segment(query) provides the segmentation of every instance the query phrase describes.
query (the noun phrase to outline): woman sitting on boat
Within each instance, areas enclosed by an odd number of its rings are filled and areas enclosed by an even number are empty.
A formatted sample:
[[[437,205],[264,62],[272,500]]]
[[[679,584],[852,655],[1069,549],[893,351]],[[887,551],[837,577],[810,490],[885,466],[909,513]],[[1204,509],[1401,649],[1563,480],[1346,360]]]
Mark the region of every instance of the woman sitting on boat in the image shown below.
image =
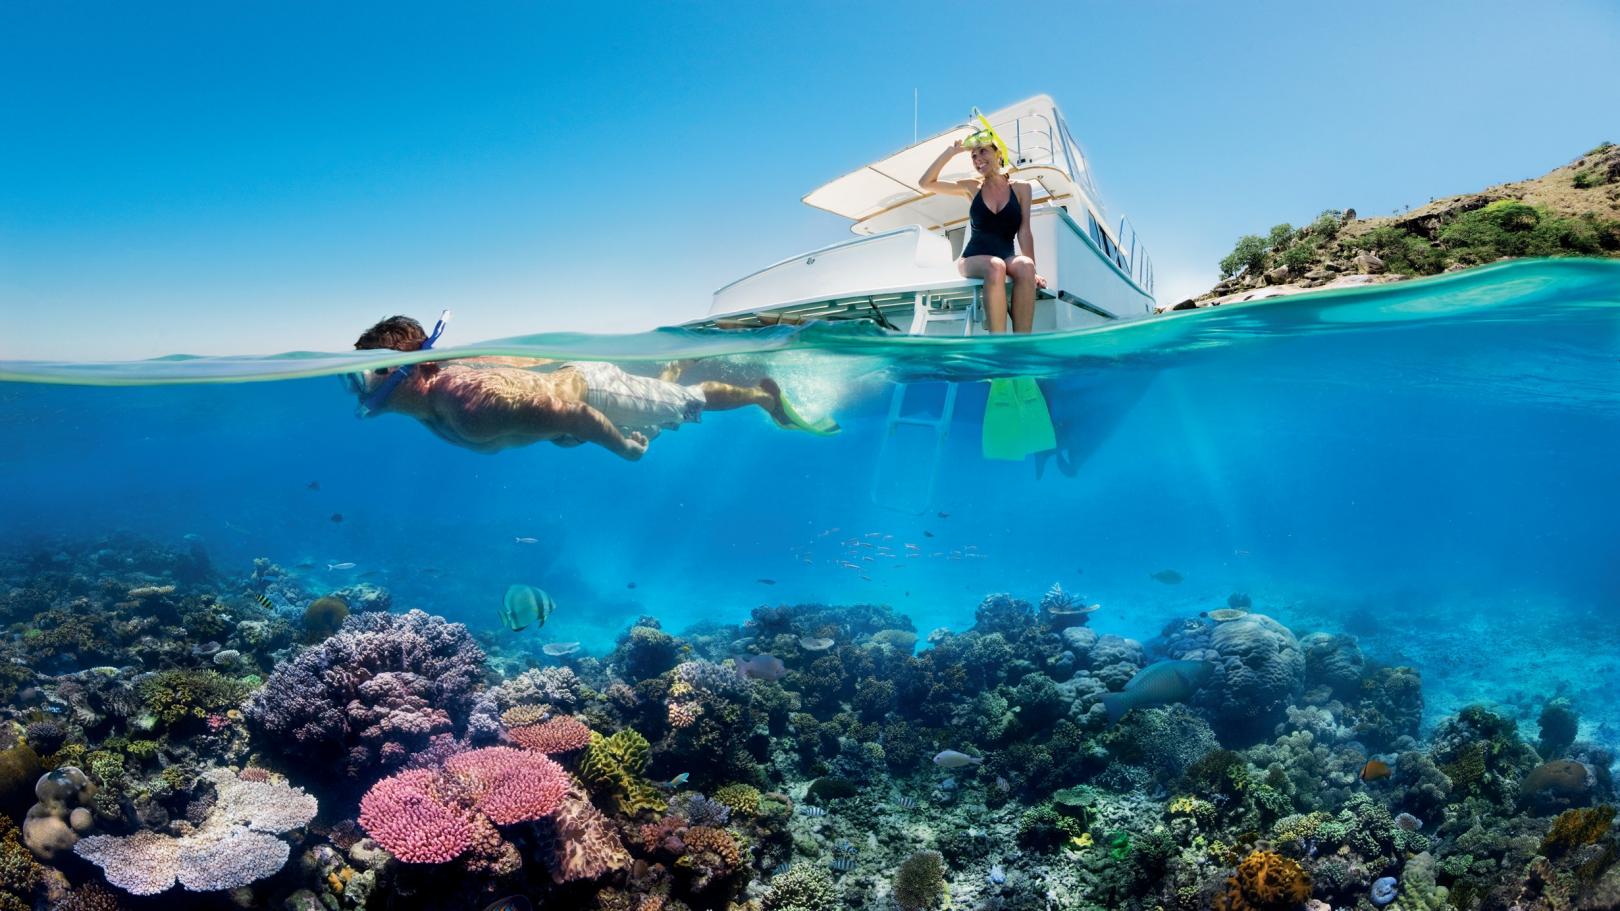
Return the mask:
[[[918,183],[922,190],[970,198],[971,236],[957,265],[963,277],[984,279],[984,296],[990,332],[1006,333],[1008,311],[1005,283],[1009,277],[1013,282],[1011,314],[1013,332],[1029,333],[1032,329],[1036,291],[1047,283],[1037,272],[1033,256],[1033,239],[1028,216],[1033,190],[1028,182],[1010,180],[1003,170],[1007,163],[1004,153],[989,131],[982,131],[955,142],[936,159]],[[971,150],[972,163],[980,178],[951,181],[940,180],[941,171],[949,160],[964,150]],[[1020,254],[1015,256],[1014,238]]]

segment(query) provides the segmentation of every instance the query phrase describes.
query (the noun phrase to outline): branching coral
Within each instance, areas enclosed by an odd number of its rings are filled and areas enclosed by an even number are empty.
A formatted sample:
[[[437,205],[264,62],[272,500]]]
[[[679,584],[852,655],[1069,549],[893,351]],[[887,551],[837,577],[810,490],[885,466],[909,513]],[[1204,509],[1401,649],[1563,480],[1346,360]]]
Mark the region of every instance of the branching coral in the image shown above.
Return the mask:
[[[512,728],[508,733],[520,745],[526,749],[551,755],[568,753],[589,746],[591,739],[591,732],[588,726],[573,716],[561,716],[536,725],[525,725]]]
[[[1214,911],[1289,911],[1310,897],[1311,878],[1297,862],[1270,851],[1255,851],[1244,858],[1213,904]]]
[[[401,860],[414,863],[442,863],[469,851],[484,857],[504,852],[490,824],[508,825],[546,818],[560,807],[571,783],[563,768],[541,754],[501,746],[461,752],[449,758],[441,770],[415,769],[378,781],[361,800],[359,821],[362,827],[385,848]]]

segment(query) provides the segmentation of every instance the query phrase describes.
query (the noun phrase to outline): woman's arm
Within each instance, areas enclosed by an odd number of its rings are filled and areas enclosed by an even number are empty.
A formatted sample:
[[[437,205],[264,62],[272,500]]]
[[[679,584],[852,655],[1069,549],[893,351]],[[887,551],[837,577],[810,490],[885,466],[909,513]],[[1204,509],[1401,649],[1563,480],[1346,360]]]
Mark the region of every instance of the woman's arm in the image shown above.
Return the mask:
[[[1022,221],[1017,234],[1018,251],[1033,263],[1035,259],[1033,236],[1031,207],[1033,195],[1033,186],[1027,182],[1015,182],[1012,188],[1018,193],[1022,216]],[[1045,278],[1039,275],[1037,265],[1036,284],[1038,288],[1046,287]]]
[[[966,185],[970,181],[943,181],[939,179],[943,167],[952,158],[966,149],[959,139],[940,154],[925,172],[918,183],[920,188],[929,192],[970,197],[973,193]]]

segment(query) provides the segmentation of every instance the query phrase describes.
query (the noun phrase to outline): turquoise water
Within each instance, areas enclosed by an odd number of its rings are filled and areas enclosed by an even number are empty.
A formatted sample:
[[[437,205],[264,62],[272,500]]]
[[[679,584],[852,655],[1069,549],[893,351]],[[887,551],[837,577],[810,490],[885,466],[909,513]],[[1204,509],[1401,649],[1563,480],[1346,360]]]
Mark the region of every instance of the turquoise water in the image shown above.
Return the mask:
[[[1389,597],[1414,598],[1438,610],[1499,609],[1515,598],[1544,610],[1602,609],[1620,586],[1615,515],[1620,514],[1620,265],[1602,262],[1523,262],[1436,280],[1187,313],[1079,334],[971,341],[910,339],[836,325],[737,333],[670,330],[632,336],[543,335],[443,348],[437,358],[497,354],[612,360],[644,373],[675,357],[703,359],[687,376],[774,377],[810,412],[834,414],[845,430],[830,439],[778,431],[757,409],[719,414],[656,439],[638,464],[593,447],[538,446],[487,456],[452,448],[397,414],[360,421],[334,373],[424,357],[301,353],[266,359],[176,358],[125,364],[0,364],[10,481],[0,495],[7,540],[129,533],[164,541],[199,535],[217,565],[263,557],[307,572],[315,586],[372,581],[454,620],[491,627],[505,586],[521,581],[550,591],[561,608],[539,637],[581,641],[599,650],[635,615],[651,612],[677,628],[697,619],[740,619],[761,602],[886,602],[912,616],[919,629],[962,627],[985,592],[1037,595],[1055,581],[1103,605],[1098,626],[1146,636],[1173,613],[1220,603],[1233,590],[1305,610],[1327,598],[1378,619]],[[988,376],[1039,375],[1073,471],[980,459],[978,427]],[[911,401],[937,405],[942,379],[961,390],[931,501],[918,488],[934,468],[927,438],[902,431],[880,463],[893,384],[916,382]],[[900,555],[848,570],[846,540],[870,535]],[[1166,567],[1186,576],[1177,586],[1148,578]]]
[[[924,341],[835,326],[736,333],[664,331],[632,336],[543,335],[445,348],[438,357],[499,353],[651,365],[676,357],[710,359],[688,376],[775,377],[809,411],[834,414],[845,432],[829,439],[778,431],[758,410],[720,413],[657,439],[639,464],[594,448],[533,447],[487,456],[452,448],[397,414],[359,421],[334,372],[407,360],[352,353],[255,359],[177,358],[126,364],[0,364],[8,440],[0,513],[8,540],[127,532],[166,541],[194,533],[223,566],[262,556],[287,566],[315,563],[317,584],[369,580],[472,626],[492,626],[504,587],[522,581],[551,591],[561,608],[543,634],[600,647],[639,612],[679,625],[701,618],[737,618],[762,601],[887,602],[911,615],[920,628],[963,625],[984,592],[1038,593],[1056,581],[1104,605],[1099,623],[1145,634],[1164,616],[1241,591],[1286,602],[1332,594],[1376,603],[1393,592],[1492,600],[1513,592],[1554,605],[1597,607],[1615,593],[1620,424],[1620,266],[1602,262],[1524,262],[1431,281],[1194,312],[1079,334],[986,341]],[[1076,471],[982,460],[977,453],[986,376],[1038,374]],[[917,508],[931,453],[905,432],[879,463],[893,383],[918,382],[912,401],[936,401],[940,378],[962,384],[933,498],[917,516],[884,507]],[[875,533],[943,557],[885,560],[867,573],[841,568],[842,541]],[[1147,577],[1166,567],[1187,580],[1169,587]],[[356,570],[325,572],[327,562],[357,564]]]

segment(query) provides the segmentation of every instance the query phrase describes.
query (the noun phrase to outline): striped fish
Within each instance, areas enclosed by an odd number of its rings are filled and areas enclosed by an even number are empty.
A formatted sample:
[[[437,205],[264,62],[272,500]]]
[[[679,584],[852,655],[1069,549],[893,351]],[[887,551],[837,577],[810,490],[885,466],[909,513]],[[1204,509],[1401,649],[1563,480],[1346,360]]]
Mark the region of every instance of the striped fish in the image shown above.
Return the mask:
[[[914,797],[902,796],[895,800],[894,805],[900,809],[905,810],[914,810],[918,808],[920,804]]]
[[[843,854],[852,855],[857,853],[857,849],[851,842],[846,839],[840,839],[834,844],[833,848],[834,854]]]
[[[784,861],[776,865],[772,870],[772,875],[780,875],[787,872],[791,866],[788,862]]]
[[[274,610],[274,604],[267,596],[262,593],[250,593],[253,599],[263,607],[268,610]]]
[[[801,805],[799,809],[800,814],[807,817],[814,818],[824,817],[828,815],[828,811],[824,808],[817,806]]]
[[[829,867],[833,870],[840,873],[846,873],[854,870],[856,866],[856,862],[853,858],[847,857],[838,857],[829,862]]]

